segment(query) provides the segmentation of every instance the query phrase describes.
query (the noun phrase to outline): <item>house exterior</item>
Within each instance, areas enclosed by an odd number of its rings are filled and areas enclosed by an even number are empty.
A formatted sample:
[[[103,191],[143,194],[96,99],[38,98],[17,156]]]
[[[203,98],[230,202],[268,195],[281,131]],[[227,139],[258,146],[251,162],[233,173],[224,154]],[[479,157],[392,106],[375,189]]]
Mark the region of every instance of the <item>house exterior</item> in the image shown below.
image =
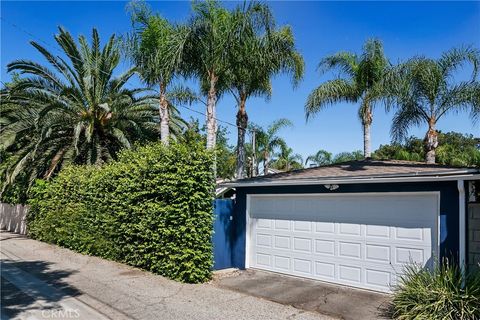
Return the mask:
[[[447,258],[467,263],[467,243],[471,237],[467,237],[467,230],[474,235],[477,227],[480,235],[480,218],[467,226],[472,215],[467,215],[468,199],[472,197],[473,183],[480,179],[480,170],[475,168],[458,168],[403,161],[383,161],[365,160],[275,174],[227,183],[225,186],[236,188],[236,199],[232,237],[232,265],[239,268],[254,268],[383,292],[389,292],[401,273],[405,264],[414,263],[430,268],[438,259]]]

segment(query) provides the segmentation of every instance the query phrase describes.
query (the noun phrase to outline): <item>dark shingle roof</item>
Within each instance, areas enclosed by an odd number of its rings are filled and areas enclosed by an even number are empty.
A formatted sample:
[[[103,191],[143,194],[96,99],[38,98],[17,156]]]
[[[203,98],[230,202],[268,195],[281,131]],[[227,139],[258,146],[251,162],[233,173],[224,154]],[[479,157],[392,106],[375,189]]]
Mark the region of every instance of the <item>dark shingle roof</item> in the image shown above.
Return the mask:
[[[238,180],[228,184],[236,184],[234,185],[265,183],[284,182],[300,180],[310,181],[311,180],[319,180],[323,181],[330,180],[349,180],[375,178],[409,177],[422,176],[435,176],[456,175],[468,173],[480,173],[479,168],[463,168],[416,162],[393,160],[363,160],[359,161],[352,161],[331,165],[316,167],[260,176],[254,178]]]

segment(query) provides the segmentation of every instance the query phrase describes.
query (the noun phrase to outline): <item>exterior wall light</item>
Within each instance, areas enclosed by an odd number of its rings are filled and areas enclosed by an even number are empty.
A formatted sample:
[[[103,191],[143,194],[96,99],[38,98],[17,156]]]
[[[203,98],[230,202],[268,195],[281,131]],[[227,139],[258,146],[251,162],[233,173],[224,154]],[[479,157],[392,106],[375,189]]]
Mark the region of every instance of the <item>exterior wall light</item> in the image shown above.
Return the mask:
[[[339,185],[335,184],[325,184],[324,187],[329,190],[332,191],[333,191],[339,188]]]

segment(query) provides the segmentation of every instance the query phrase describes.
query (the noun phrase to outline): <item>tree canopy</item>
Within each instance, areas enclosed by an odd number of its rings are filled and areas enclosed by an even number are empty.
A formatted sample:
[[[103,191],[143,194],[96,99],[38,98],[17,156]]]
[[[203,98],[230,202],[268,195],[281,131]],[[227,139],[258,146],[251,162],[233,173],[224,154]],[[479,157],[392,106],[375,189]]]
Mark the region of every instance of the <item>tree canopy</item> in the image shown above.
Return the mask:
[[[18,176],[22,176],[28,187],[35,178],[49,178],[66,163],[100,164],[115,158],[118,151],[123,148],[129,148],[134,142],[152,139],[158,132],[157,124],[158,120],[154,107],[156,100],[145,88],[127,88],[126,84],[135,72],[131,69],[118,76],[113,75],[120,62],[120,52],[114,34],[102,48],[97,30],[93,29],[90,44],[84,36],[80,36],[77,43],[69,32],[59,27],[59,33],[55,36],[55,40],[67,58],[67,60],[50,52],[37,42],[32,41],[31,45],[41,54],[48,63],[48,67],[30,60],[16,60],[7,65],[8,72],[18,72],[20,77],[2,90],[0,142],[1,147],[8,155],[8,163],[2,166],[3,189],[15,182]]]

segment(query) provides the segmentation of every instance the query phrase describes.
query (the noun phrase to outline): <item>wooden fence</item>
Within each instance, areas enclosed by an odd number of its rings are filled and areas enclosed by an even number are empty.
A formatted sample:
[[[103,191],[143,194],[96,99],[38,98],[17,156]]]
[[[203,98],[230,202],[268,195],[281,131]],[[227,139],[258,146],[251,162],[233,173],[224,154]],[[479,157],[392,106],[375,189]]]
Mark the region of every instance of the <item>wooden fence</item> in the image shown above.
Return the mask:
[[[13,205],[5,203],[0,203],[0,229],[9,231],[20,234],[26,234],[26,215],[28,211],[28,206],[20,205]]]

